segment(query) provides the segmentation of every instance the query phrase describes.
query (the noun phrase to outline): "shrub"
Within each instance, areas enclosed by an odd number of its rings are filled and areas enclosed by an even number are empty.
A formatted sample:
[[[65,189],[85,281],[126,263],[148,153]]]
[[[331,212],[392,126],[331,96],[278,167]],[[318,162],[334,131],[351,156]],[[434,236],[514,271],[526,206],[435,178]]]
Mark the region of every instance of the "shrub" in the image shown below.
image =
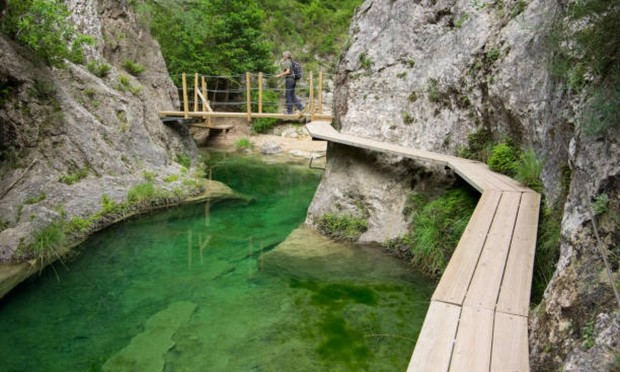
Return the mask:
[[[59,0],[23,0],[21,1],[12,1],[7,9],[7,13],[2,26],[3,31],[22,44],[34,51],[35,55],[42,59],[51,66],[62,66],[65,59],[70,57],[71,50],[69,46],[74,34],[74,30],[72,26],[67,20],[70,14],[64,2]]]
[[[59,258],[58,250],[66,243],[66,237],[64,229],[64,221],[55,221],[35,234],[33,245],[30,248],[30,252],[33,258],[39,259],[43,262],[53,261],[54,259]]]
[[[458,149],[458,156],[465,158],[486,162],[488,158],[488,150],[493,142],[492,132],[484,127],[480,127],[467,136],[467,147]]]
[[[65,175],[62,175],[59,179],[59,181],[68,185],[71,185],[78,182],[84,178],[86,178],[90,172],[90,171],[89,167],[84,167]]]
[[[137,76],[141,74],[141,73],[145,71],[145,67],[131,60],[125,60],[122,65],[123,68],[133,76]]]
[[[39,195],[28,198],[23,202],[26,204],[35,204],[41,201],[46,199],[46,193],[42,192],[44,193],[39,194]]]
[[[190,168],[191,164],[191,159],[188,155],[184,154],[177,154],[176,157],[176,161],[181,165],[186,168]]]
[[[111,68],[109,65],[102,62],[94,61],[92,61],[87,64],[87,69],[93,74],[100,78],[103,78],[109,75]]]
[[[127,201],[131,204],[149,204],[154,198],[156,194],[154,185],[150,182],[146,182],[135,186],[130,189],[127,196]]]
[[[132,93],[132,94],[136,94],[140,92],[142,88],[139,86],[133,86],[129,77],[129,76],[124,75],[120,75],[119,79],[119,83],[116,85],[116,89],[123,92],[127,92],[128,91]]]
[[[413,265],[429,276],[440,276],[443,272],[475,208],[477,201],[477,196],[465,189],[448,189],[444,194],[422,206],[423,199],[415,198],[412,202],[417,205],[411,225],[411,231],[403,239],[404,244],[408,247],[413,256],[412,261]]]
[[[235,143],[235,148],[239,151],[246,149],[251,149],[253,146],[251,142],[248,138],[239,138]]]
[[[441,98],[441,94],[439,89],[438,82],[436,79],[429,79],[427,90],[428,100],[431,102],[439,102]]]
[[[412,124],[415,120],[415,118],[408,112],[402,112],[402,116],[404,124],[408,125]]]
[[[594,202],[592,204],[592,208],[596,216],[597,215],[601,215],[609,211],[609,197],[607,193],[603,193],[598,195],[594,198]]]
[[[321,215],[318,221],[318,228],[321,233],[333,239],[348,241],[354,241],[358,240],[362,233],[368,230],[368,226],[367,221],[363,218],[350,215],[338,215],[334,213],[328,213]]]
[[[517,161],[519,155],[517,150],[507,142],[503,142],[496,145],[492,148],[490,157],[488,158],[487,163],[490,169],[497,172],[511,176],[515,175],[515,164]]]
[[[253,119],[252,124],[252,132],[257,134],[261,133],[265,133],[268,130],[275,126],[278,121],[277,119],[269,118],[260,118],[256,119]]]
[[[93,225],[93,221],[91,219],[87,219],[80,217],[75,216],[71,219],[68,224],[67,228],[69,233],[77,233],[82,234],[87,233],[91,229]]]
[[[541,178],[541,174],[543,167],[543,163],[538,159],[534,150],[531,148],[521,153],[518,161],[515,166],[515,178],[526,186],[538,192],[543,192],[543,186]]]
[[[9,222],[1,218],[0,219],[0,232],[4,231],[5,230],[9,227]]]
[[[164,182],[169,183],[171,183],[176,181],[181,177],[178,175],[170,175],[170,176],[163,178]]]
[[[537,239],[532,287],[531,302],[535,305],[542,300],[544,292],[555,271],[555,267],[559,254],[559,245],[561,234],[562,211],[560,207],[554,209],[542,207],[539,219]]]

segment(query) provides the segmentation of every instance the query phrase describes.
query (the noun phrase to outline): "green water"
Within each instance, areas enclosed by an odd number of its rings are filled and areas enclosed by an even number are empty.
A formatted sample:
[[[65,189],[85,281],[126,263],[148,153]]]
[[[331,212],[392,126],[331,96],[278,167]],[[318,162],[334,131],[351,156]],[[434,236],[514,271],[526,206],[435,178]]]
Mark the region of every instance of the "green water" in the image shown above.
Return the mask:
[[[140,371],[386,371],[405,370],[426,311],[433,287],[401,263],[374,250],[352,246],[346,248],[347,261],[334,261],[356,275],[356,280],[326,275],[309,276],[263,271],[262,254],[271,250],[302,222],[321,174],[302,167],[266,164],[251,158],[213,158],[213,177],[254,198],[252,202],[233,201],[194,205],[165,211],[124,222],[95,235],[83,245],[81,256],[63,266],[56,264],[0,301],[0,371],[87,371],[91,370]],[[383,277],[355,271],[358,260],[371,261],[380,272],[400,274]]]

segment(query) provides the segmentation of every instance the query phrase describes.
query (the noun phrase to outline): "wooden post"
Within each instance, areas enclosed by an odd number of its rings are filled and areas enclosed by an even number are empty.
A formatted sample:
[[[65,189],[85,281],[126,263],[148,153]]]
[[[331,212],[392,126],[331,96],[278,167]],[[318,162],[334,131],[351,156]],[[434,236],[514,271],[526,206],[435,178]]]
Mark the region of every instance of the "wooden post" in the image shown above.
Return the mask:
[[[314,90],[313,77],[313,73],[314,72],[310,71],[309,76],[309,108],[310,120],[314,122]]]
[[[323,75],[322,71],[319,71],[318,91],[317,93],[318,95],[318,112],[319,114],[323,114],[322,103],[323,82]]]
[[[203,96],[207,102],[203,104],[202,110],[205,111],[210,111],[210,107],[208,104],[207,85],[206,79],[204,75],[201,78],[201,83]],[[211,126],[211,118],[210,115],[207,119],[207,124]]]
[[[259,92],[258,103],[258,113],[262,113],[263,97],[263,73],[261,72],[259,72],[258,79]]]
[[[182,84],[183,96],[183,100],[184,118],[189,118],[188,111],[189,113],[189,107],[187,89],[187,84],[186,73],[182,73]]]
[[[198,94],[199,84],[198,73],[195,73],[194,86],[194,102],[193,111],[196,112],[198,111]]]
[[[246,80],[247,110],[247,118],[248,122],[252,122],[251,109],[251,76],[249,72],[246,72]]]

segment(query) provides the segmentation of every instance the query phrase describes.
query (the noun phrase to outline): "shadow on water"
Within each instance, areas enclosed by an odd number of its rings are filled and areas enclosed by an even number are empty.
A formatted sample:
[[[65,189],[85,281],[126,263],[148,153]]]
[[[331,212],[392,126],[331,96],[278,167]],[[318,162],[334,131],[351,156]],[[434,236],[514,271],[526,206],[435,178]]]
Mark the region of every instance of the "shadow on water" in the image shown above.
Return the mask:
[[[125,221],[93,236],[81,248],[83,253],[66,267],[56,266],[58,278],[52,269],[21,286],[0,302],[0,358],[6,371],[162,370],[167,371],[254,371],[299,370],[309,371],[405,370],[423,320],[433,288],[403,264],[374,250],[331,243],[311,232],[299,229],[322,174],[306,167],[266,164],[252,157],[225,157],[217,154],[210,157],[214,178],[251,197],[252,202],[232,201],[191,205]],[[297,236],[299,246],[289,244]],[[329,249],[327,256],[322,253],[321,248]]]

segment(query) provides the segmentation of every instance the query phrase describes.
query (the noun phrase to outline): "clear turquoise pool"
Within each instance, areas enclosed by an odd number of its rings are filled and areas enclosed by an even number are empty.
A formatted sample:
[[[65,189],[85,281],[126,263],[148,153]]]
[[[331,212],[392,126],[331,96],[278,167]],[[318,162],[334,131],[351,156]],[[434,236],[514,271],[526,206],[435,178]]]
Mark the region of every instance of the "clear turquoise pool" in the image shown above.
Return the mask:
[[[213,177],[252,197],[252,202],[228,201],[175,208],[123,222],[98,233],[83,244],[79,257],[65,265],[55,264],[36,278],[22,285],[0,301],[0,371],[338,371],[388,371],[405,370],[426,312],[434,284],[427,282],[401,262],[368,247],[342,246],[346,259],[333,260],[333,265],[341,265],[349,275],[332,275],[339,269],[325,264],[325,275],[315,267],[311,276],[304,270],[263,270],[263,258],[301,224],[321,176],[318,171],[299,166],[267,164],[256,158],[212,156]],[[365,270],[372,261],[373,273]]]

